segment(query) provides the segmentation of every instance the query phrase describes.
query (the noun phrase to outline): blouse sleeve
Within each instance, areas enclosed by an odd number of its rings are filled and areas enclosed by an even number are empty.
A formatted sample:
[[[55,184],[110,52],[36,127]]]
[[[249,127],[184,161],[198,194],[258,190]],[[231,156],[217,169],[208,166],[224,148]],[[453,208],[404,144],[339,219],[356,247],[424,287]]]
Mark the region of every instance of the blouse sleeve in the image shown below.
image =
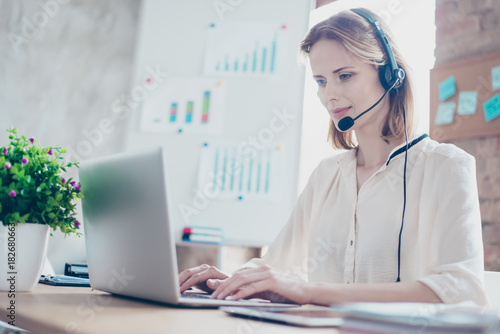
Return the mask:
[[[303,270],[298,270],[307,257],[309,233],[309,223],[312,211],[314,192],[314,183],[318,173],[318,167],[311,175],[307,184],[297,201],[293,211],[288,221],[284,226],[276,238],[269,247],[267,253],[261,258],[255,258],[238,268],[237,271],[249,268],[254,268],[263,265],[269,265],[278,270],[296,275],[305,280],[307,279]]]
[[[433,180],[435,180],[433,201],[435,201],[433,213],[429,218],[431,226],[428,253],[430,265],[427,271],[427,275],[418,280],[430,287],[445,303],[455,303],[465,301],[473,301],[481,306],[487,304],[483,284],[484,267],[483,256],[482,231],[476,180],[475,159],[464,152],[450,156],[443,156],[435,161],[433,168],[435,174]]]

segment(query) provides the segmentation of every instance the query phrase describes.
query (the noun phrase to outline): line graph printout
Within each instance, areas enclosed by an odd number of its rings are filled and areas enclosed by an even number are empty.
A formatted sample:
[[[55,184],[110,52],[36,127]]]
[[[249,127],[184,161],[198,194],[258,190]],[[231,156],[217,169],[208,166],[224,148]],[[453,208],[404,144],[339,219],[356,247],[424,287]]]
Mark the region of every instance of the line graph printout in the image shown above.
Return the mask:
[[[142,107],[141,122],[140,127],[142,132],[165,133],[210,134],[220,134],[222,130],[223,121],[225,110],[225,85],[224,81],[207,78],[172,78],[166,80],[162,85],[151,91],[145,99]]]
[[[286,67],[284,54],[283,50],[288,42],[288,33],[286,25],[269,23],[217,23],[208,29],[207,46],[204,62],[204,75],[229,76],[257,76],[276,75],[283,71]]]
[[[265,200],[278,201],[282,198],[281,194],[284,173],[282,171],[285,151],[280,146],[275,144],[265,147],[254,147],[249,145],[218,142],[206,142],[202,148],[198,180],[198,189],[213,195],[214,199],[231,200]]]

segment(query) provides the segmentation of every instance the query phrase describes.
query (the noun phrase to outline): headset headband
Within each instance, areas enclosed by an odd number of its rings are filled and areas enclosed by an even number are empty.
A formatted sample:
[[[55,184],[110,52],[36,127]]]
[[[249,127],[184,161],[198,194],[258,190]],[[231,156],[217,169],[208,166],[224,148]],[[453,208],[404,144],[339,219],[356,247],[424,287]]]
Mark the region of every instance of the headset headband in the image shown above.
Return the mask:
[[[369,13],[363,9],[359,8],[352,9],[350,10],[366,19],[375,29],[378,37],[381,42],[387,56],[389,64],[391,68],[391,72],[394,73],[398,68],[392,49],[388,40],[384,32],[380,27],[379,23],[372,17],[370,13]]]

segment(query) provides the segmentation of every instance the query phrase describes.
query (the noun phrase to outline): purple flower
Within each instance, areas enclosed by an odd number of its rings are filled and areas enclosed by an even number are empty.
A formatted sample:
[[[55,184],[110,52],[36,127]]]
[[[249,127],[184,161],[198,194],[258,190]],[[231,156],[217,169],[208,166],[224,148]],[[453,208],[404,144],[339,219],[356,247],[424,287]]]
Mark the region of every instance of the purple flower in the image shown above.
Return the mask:
[[[21,161],[23,165],[29,164],[28,163],[28,159],[26,158],[22,158],[22,161]]]
[[[8,154],[8,150],[6,147],[3,151],[3,154],[6,155]]]
[[[77,182],[73,181],[69,183],[72,184],[70,185],[74,187],[76,183]]]
[[[77,184],[76,184],[75,188],[74,186],[75,190],[80,190],[81,186],[79,183]]]
[[[53,150],[51,149],[47,152],[48,154],[49,155],[53,155]]]
[[[4,168],[8,170],[12,167],[11,163],[10,162],[6,162]]]
[[[29,138],[29,140],[32,144],[33,142],[34,144],[35,138],[31,137],[33,138]]]
[[[9,192],[9,196],[12,197],[16,197],[17,194],[16,193],[14,190],[12,190]]]
[[[63,177],[61,181],[64,185],[66,182],[65,177],[64,179]]]
[[[80,222],[76,221],[74,222],[75,228],[80,228],[78,227],[82,224]]]

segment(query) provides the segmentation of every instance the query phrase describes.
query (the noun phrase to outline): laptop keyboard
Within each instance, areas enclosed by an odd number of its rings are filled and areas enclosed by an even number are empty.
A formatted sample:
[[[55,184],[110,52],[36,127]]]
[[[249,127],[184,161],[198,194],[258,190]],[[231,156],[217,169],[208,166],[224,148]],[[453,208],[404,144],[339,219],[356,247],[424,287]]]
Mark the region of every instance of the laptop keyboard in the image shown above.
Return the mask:
[[[188,293],[181,293],[181,297],[183,298],[187,298],[204,299],[211,299],[210,295],[208,294],[189,293]]]

